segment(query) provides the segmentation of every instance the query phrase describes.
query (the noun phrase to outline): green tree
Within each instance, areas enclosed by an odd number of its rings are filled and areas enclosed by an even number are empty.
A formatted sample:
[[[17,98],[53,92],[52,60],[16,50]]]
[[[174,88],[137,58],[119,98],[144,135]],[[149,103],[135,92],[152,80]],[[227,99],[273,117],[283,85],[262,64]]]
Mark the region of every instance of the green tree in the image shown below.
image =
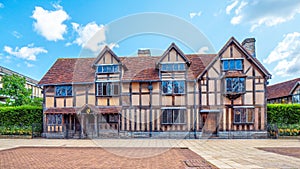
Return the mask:
[[[30,97],[31,91],[25,88],[26,80],[24,77],[22,77],[12,74],[14,75],[4,75],[2,78],[1,83],[3,84],[2,86],[2,90],[0,90],[0,95],[4,95],[9,97],[6,101],[7,104],[10,104],[16,106],[24,105],[30,103],[31,101]]]

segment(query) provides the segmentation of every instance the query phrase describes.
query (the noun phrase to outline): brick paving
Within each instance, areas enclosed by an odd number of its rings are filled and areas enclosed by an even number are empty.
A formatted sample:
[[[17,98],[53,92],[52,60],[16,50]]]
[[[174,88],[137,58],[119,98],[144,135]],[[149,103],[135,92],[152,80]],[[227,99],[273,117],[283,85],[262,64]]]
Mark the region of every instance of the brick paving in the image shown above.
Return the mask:
[[[25,146],[54,147],[99,147],[103,148],[107,151],[118,156],[127,157],[128,152],[115,149],[107,149],[108,147],[123,148],[147,148],[152,147],[167,148],[155,152],[153,151],[151,156],[158,155],[166,151],[171,148],[178,148],[187,147],[192,151],[199,155],[207,161],[219,168],[229,169],[238,168],[236,169],[265,168],[300,168],[300,158],[261,150],[259,148],[273,147],[278,148],[282,147],[283,148],[300,148],[300,140],[280,139],[222,139],[200,140],[190,139],[192,140],[160,139],[106,139],[84,140],[79,140],[71,139],[67,140],[61,139],[0,139],[0,152],[8,150],[13,148]],[[151,157],[146,153],[136,152],[129,155],[131,157],[137,156],[146,158]],[[194,161],[184,161],[185,165],[190,162],[197,163]]]
[[[37,169],[46,168],[62,168],[66,169],[85,168],[141,168],[145,169],[149,168],[162,169],[171,168],[176,169],[189,168],[216,169],[216,167],[212,165],[195,153],[186,148],[109,148],[98,148],[90,147],[92,148],[50,147],[19,147],[21,148],[16,148],[0,151],[0,169],[27,168]],[[194,163],[185,163],[188,161],[192,161]],[[126,152],[126,157],[121,155]]]

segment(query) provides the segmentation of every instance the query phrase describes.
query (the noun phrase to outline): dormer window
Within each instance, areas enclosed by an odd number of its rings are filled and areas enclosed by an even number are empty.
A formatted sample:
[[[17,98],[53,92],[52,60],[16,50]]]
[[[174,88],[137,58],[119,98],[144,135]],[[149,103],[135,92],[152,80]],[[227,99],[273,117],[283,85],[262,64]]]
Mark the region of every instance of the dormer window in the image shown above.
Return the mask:
[[[115,73],[119,72],[119,65],[115,64],[111,64],[113,65],[99,65],[97,69],[97,73]]]
[[[162,63],[161,66],[161,71],[185,71],[185,63]]]
[[[239,72],[239,70],[243,70],[243,66],[242,61],[244,59],[223,59],[222,61],[223,71],[238,70]]]

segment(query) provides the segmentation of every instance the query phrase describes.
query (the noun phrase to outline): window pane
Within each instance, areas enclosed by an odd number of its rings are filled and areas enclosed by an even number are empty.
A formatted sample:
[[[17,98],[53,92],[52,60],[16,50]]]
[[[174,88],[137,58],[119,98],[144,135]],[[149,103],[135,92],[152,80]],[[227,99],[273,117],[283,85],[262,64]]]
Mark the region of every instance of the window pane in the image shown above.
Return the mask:
[[[247,122],[246,119],[246,113],[245,109],[241,109],[241,122],[243,123]]]
[[[236,70],[242,70],[242,60],[240,59],[236,60],[235,59]]]
[[[175,81],[173,81],[174,93],[179,93],[179,82]]]
[[[107,83],[103,83],[102,86],[102,95],[106,96],[107,94]]]
[[[244,92],[245,90],[245,78],[239,78],[239,92]]]
[[[234,60],[229,60],[229,70],[235,70],[235,64]]]
[[[180,63],[179,66],[179,70],[185,70],[185,64],[184,63]]]
[[[97,83],[97,94],[101,96],[102,94],[103,96],[103,90],[102,83]]]
[[[162,64],[161,70],[163,71],[167,70],[167,65],[166,64]]]
[[[179,70],[179,65],[178,64],[174,64],[173,70],[175,71]]]
[[[67,89],[67,96],[72,96],[72,86],[68,86],[66,87]]]
[[[223,63],[223,70],[228,70],[228,60],[224,60]]]
[[[232,92],[232,81],[231,80],[233,79],[229,78],[226,78],[226,91],[228,92]]]
[[[98,66],[98,72],[101,73],[103,72],[103,67],[102,66]]]
[[[180,110],[180,118],[179,122],[181,123],[185,123],[185,111],[184,110]]]
[[[163,123],[167,123],[167,110],[164,110],[163,113],[163,117],[162,121]]]
[[[163,81],[162,83],[163,93],[168,93],[168,81]]]
[[[103,66],[103,71],[101,71],[105,73],[108,72],[108,70],[107,66]]]
[[[239,109],[235,109],[234,111],[235,115],[234,118],[234,122],[238,123],[241,122],[241,110]]]
[[[119,93],[119,85],[118,84],[114,84],[113,87],[113,93],[114,95],[118,95]]]
[[[63,115],[59,114],[57,116],[56,114],[57,124],[62,124],[62,116]]]
[[[232,78],[232,92],[234,92],[238,93],[239,91],[239,79],[237,78]]]
[[[173,110],[173,114],[174,120],[173,118],[174,122],[175,123],[179,123],[179,110]]]
[[[114,65],[114,72],[119,72],[119,65]]]
[[[185,86],[185,82],[183,81],[179,81],[179,89],[178,93],[184,93]]]
[[[56,86],[56,96],[62,96],[62,91],[60,86]]]
[[[173,123],[172,112],[172,110],[167,110],[167,123]]]
[[[108,73],[113,72],[113,68],[110,64],[108,67],[107,65],[107,72],[110,72]]]
[[[172,71],[173,69],[173,65],[171,64],[167,64],[167,69],[168,71]]]

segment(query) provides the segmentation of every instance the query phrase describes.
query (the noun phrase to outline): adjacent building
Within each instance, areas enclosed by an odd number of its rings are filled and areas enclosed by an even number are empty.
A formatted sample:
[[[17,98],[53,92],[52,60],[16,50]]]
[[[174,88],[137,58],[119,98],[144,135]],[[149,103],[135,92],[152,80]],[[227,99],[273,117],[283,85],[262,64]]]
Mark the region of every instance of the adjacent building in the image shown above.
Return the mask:
[[[87,137],[98,138],[119,136],[117,137],[195,137],[246,138],[267,137],[266,126],[266,84],[271,75],[258,60],[255,55],[255,38],[247,38],[241,45],[233,36],[217,54],[185,54],[173,42],[161,56],[151,56],[150,50],[139,50],[137,57],[124,57],[118,56],[106,46],[96,58],[62,58],[57,60],[39,83],[43,88],[44,94],[44,136],[48,138],[83,138]]]
[[[14,74],[25,78],[26,82],[25,86],[26,88],[31,90],[32,91],[31,96],[31,98],[37,97],[42,98],[42,88],[38,86],[38,81],[26,76],[1,66],[0,67],[0,81],[4,75],[10,75]],[[0,95],[0,101],[1,103],[5,103],[8,96],[6,96]],[[2,83],[0,82],[0,90],[3,88]]]
[[[271,85],[267,87],[268,95],[267,94],[268,103],[280,103],[287,104],[291,103],[298,104],[300,103],[300,78],[296,78],[291,80]]]

